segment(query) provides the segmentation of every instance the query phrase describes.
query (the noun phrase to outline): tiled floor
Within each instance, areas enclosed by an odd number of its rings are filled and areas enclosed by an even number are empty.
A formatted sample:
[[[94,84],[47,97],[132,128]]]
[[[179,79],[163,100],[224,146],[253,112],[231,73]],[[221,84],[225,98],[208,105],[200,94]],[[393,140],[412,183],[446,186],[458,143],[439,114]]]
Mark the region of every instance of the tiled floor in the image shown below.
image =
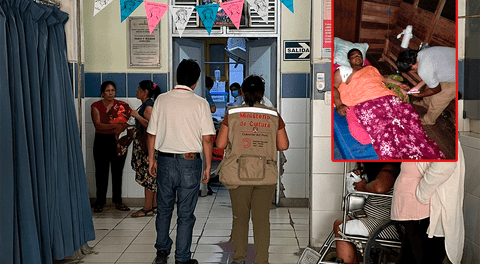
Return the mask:
[[[102,263],[152,263],[155,257],[156,251],[154,245],[156,237],[155,224],[155,217],[149,217],[133,218],[129,215],[140,208],[134,208],[129,212],[121,212],[112,207],[99,214],[93,214],[96,239],[88,243],[96,253],[88,255],[79,261],[73,260],[67,263],[83,263],[87,264]],[[197,219],[194,227],[192,247],[193,258],[197,259],[200,263],[228,263],[232,262],[233,247],[229,240],[231,229],[232,219],[230,199],[227,189],[221,186],[213,188],[215,194],[199,198],[195,213]],[[297,263],[301,250],[308,245],[308,208],[292,208],[278,207],[271,209],[271,228],[270,263]],[[249,241],[249,252],[247,258],[247,263],[253,263],[254,254],[252,226],[250,222]],[[176,211],[174,211],[171,227],[171,237],[175,242],[176,226]],[[174,247],[168,261],[168,263],[174,263]]]

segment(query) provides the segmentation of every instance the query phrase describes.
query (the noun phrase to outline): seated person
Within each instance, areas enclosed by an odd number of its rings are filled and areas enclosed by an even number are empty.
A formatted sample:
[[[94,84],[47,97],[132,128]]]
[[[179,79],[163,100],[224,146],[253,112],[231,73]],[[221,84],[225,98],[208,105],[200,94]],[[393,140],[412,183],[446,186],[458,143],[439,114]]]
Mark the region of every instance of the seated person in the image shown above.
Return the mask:
[[[205,97],[210,107],[211,113],[215,113],[216,111],[216,107],[215,102],[214,102],[210,93],[210,91],[213,87],[214,83],[213,79],[210,77],[206,76],[205,79]]]
[[[235,100],[227,105],[229,106],[237,106],[243,104],[244,102],[243,98],[240,93],[241,91],[240,87],[241,88],[239,83],[235,82],[231,84],[229,88],[230,88],[231,95],[234,99]]]
[[[403,86],[404,85],[394,80],[383,77],[374,66],[363,66],[363,58],[361,52],[355,48],[348,52],[348,59],[353,72],[343,81],[339,70],[334,73],[334,102],[337,113],[343,116],[350,114],[355,114],[359,123],[371,138],[373,147],[379,159],[409,159],[413,160],[424,159],[441,159],[446,157],[435,142],[428,137],[421,124],[418,114],[410,104],[401,101],[392,90],[388,89],[383,82],[388,82]]]
[[[231,103],[227,106],[235,106],[239,105],[244,104],[244,101],[242,93],[240,88],[240,84],[236,82],[235,82],[230,85],[230,89],[232,96],[233,98],[234,96],[234,102]],[[264,95],[261,100],[260,103],[268,107],[274,107],[273,103]]]
[[[393,188],[395,180],[400,172],[400,163],[368,162],[364,163],[358,162],[358,168],[353,172],[360,176],[363,173],[367,174],[368,182],[364,179],[354,184],[356,190],[359,191],[383,194],[393,194]],[[368,237],[372,233],[382,224],[386,221],[390,220],[391,199],[383,197],[368,196],[363,207],[366,216],[356,219],[347,218],[345,233],[349,235],[355,235]],[[344,241],[336,241],[337,258],[343,259],[344,263],[352,263],[357,264],[356,249],[352,243]],[[340,237],[339,233],[343,220],[341,217],[334,222],[335,237]]]

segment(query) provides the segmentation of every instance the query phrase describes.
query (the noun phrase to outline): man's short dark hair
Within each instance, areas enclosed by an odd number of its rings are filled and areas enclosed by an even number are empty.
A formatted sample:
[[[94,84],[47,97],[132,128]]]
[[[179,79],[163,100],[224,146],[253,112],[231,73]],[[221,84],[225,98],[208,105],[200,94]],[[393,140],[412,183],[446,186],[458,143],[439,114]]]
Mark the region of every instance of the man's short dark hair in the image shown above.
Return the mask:
[[[200,67],[197,62],[191,59],[185,59],[180,62],[180,63],[177,68],[176,76],[177,82],[180,85],[184,85],[190,87],[191,87],[196,84],[200,76],[201,71]]]
[[[417,62],[417,57],[418,51],[410,49],[401,52],[398,57],[396,63],[399,71],[402,72],[407,72],[411,70],[412,65],[415,65]]]
[[[358,51],[360,54],[363,60],[363,55],[361,51],[359,49],[355,48],[354,48],[350,50],[349,51],[347,54],[347,58],[350,59],[350,57],[353,52]]]
[[[212,88],[214,84],[213,79],[211,77],[207,76],[205,78],[205,87],[208,88]]]

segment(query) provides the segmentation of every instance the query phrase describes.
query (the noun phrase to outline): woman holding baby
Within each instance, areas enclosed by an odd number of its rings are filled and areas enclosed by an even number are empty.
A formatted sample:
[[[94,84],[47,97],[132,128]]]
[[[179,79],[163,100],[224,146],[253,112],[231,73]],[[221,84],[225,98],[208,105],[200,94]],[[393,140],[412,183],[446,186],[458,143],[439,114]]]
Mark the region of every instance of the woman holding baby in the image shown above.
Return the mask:
[[[117,140],[119,136],[128,126],[126,122],[130,116],[132,111],[128,104],[122,101],[115,100],[116,87],[114,82],[110,81],[106,81],[101,84],[101,93],[102,99],[96,102],[91,105],[91,114],[95,129],[95,135],[93,151],[95,166],[96,190],[96,195],[97,199],[94,205],[94,212],[98,213],[103,211],[103,207],[106,202],[106,196],[108,185],[108,180],[109,168],[111,165],[112,171],[112,201],[115,205],[116,209],[123,211],[130,211],[129,207],[122,203],[122,199],[121,195],[122,189],[122,179],[123,169],[126,157],[126,152],[117,152]]]

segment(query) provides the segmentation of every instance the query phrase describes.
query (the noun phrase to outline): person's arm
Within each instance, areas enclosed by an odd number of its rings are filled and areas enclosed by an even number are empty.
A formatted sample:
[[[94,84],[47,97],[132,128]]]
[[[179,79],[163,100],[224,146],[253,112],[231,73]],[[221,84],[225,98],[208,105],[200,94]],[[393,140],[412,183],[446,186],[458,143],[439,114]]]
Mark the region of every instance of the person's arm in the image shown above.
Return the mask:
[[[454,171],[457,165],[457,162],[433,162],[430,166],[425,172],[422,179],[416,189],[416,195],[417,199],[420,203],[427,204],[429,203],[430,199],[433,195],[438,187],[450,178]]]
[[[206,135],[202,136],[203,145],[203,149],[205,158],[205,169],[203,172],[202,183],[208,183],[208,182],[210,178],[211,164],[213,148],[213,135]]]
[[[154,109],[150,106],[146,106],[144,113],[145,118],[138,114],[138,111],[134,110],[132,110],[132,116],[138,120],[140,124],[146,128],[147,127],[148,127],[149,122],[151,115],[152,109]]]
[[[382,82],[384,83],[388,83],[393,84],[399,87],[404,90],[408,90],[411,88],[408,85],[396,80],[392,79],[389,78],[382,75]]]
[[[337,89],[341,83],[341,81],[340,70],[337,70],[334,74],[334,86],[333,88],[334,104],[336,108],[337,113],[341,115],[342,116],[346,116],[346,111],[349,110],[348,106],[347,106],[341,101],[340,94]]]
[[[398,175],[399,169],[391,164],[386,164],[380,171],[375,180],[374,180],[369,183],[368,184],[364,178],[359,182],[354,184],[356,190],[361,191],[374,193],[385,194],[393,187],[395,180],[394,175]]]
[[[147,133],[147,143],[148,155],[149,169],[149,173],[155,178],[157,175],[157,163],[155,159],[155,146],[156,135],[154,135]]]
[[[218,134],[216,138],[216,142],[215,143],[217,148],[221,149],[225,149],[227,147],[228,141],[228,126],[222,124],[219,130]]]
[[[109,124],[101,123],[100,118],[100,114],[99,110],[95,107],[91,105],[91,114],[94,125],[97,132],[108,134],[119,134],[125,130],[128,126],[128,124],[123,123]]]
[[[441,84],[439,83],[436,87],[432,88],[428,87],[429,88],[425,89],[419,93],[413,93],[409,95],[411,95],[415,97],[420,97],[418,98],[424,97],[431,96],[440,92],[441,92]],[[423,83],[425,86],[425,82],[421,81],[419,84],[423,82]],[[417,84],[418,85],[414,87],[416,87],[419,85]],[[423,85],[422,86],[419,87],[422,87]]]
[[[283,151],[288,149],[289,147],[289,141],[285,128],[283,128],[277,131],[276,140],[277,151]]]

